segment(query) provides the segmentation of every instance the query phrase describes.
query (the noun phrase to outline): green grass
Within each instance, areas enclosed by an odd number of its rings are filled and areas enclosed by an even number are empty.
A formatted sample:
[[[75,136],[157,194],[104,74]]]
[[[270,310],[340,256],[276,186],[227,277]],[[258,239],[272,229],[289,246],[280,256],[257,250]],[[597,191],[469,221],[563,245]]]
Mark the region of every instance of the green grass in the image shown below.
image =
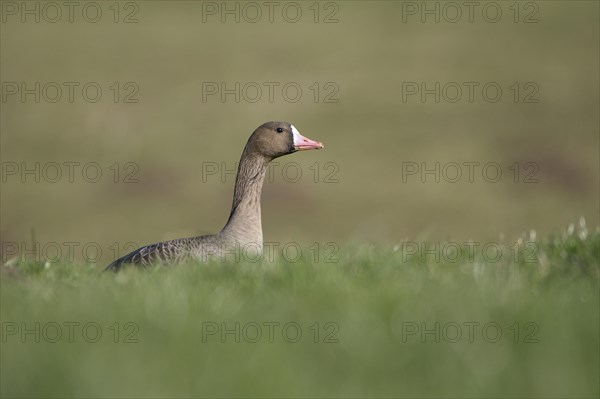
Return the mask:
[[[334,264],[312,259],[288,262],[282,257],[273,262],[185,265],[175,268],[129,269],[120,274],[102,273],[93,265],[22,263],[2,268],[1,295],[3,331],[1,357],[1,397],[321,397],[326,396],[349,397],[599,397],[599,275],[600,232],[579,228],[536,239],[530,234],[519,239],[517,262],[508,243],[497,243],[509,255],[496,262],[487,261],[477,252],[472,261],[448,262],[408,255],[402,246],[359,244],[341,246]],[[64,325],[62,338],[53,344],[53,323],[79,322],[71,343]],[[80,327],[93,321],[103,329],[98,342],[86,342]],[[206,334],[206,329],[223,324],[232,329],[240,323],[240,343],[235,342],[235,335]],[[9,326],[34,328],[40,322],[40,343],[33,335],[7,334]],[[435,342],[435,335],[406,334],[409,328],[433,328],[438,322],[441,342]],[[256,331],[254,322],[261,326],[263,336],[253,344]],[[468,322],[480,323],[469,340]],[[268,335],[270,322],[277,323],[271,343]],[[303,331],[294,344],[295,327],[295,322]],[[461,327],[462,337],[453,343],[457,325]],[[118,323],[118,341],[110,327]],[[93,340],[96,330],[89,328],[87,338]],[[529,257],[527,247],[532,244],[536,251]],[[495,343],[496,327],[503,329]]]

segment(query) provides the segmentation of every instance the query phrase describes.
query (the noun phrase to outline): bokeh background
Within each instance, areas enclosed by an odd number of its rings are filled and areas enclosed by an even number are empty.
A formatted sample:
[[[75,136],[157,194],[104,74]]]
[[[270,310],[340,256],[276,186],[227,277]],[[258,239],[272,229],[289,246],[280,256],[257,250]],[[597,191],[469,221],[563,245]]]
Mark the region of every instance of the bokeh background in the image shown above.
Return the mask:
[[[1,242],[29,243],[33,236],[41,243],[99,243],[103,251],[99,264],[113,259],[111,245],[142,244],[189,235],[217,232],[228,218],[235,176],[202,176],[203,164],[224,162],[232,170],[248,137],[257,126],[268,120],[290,120],[305,136],[325,142],[326,149],[283,157],[263,192],[263,228],[266,241],[376,241],[396,243],[415,238],[463,240],[511,238],[533,229],[540,236],[584,217],[592,228],[598,225],[599,211],[599,73],[599,3],[584,1],[519,2],[517,16],[513,2],[497,2],[503,14],[496,24],[484,20],[480,6],[469,23],[466,8],[458,23],[445,22],[444,17],[455,18],[453,9],[442,10],[440,23],[406,13],[406,3],[354,1],[318,4],[317,24],[313,2],[298,2],[303,14],[297,23],[286,22],[279,6],[269,23],[266,7],[258,23],[245,22],[243,17],[254,18],[254,9],[241,10],[239,24],[231,14],[222,23],[219,2],[216,15],[203,14],[203,2],[150,1],[119,4],[118,24],[109,3],[98,2],[104,14],[97,23],[86,23],[77,7],[72,24],[65,15],[57,23],[33,22],[30,15],[24,24],[4,7],[0,42],[2,83],[78,82],[73,103],[68,102],[66,89],[58,102],[22,100],[3,89],[0,120],[2,165],[75,162],[100,164],[104,176],[96,183],[85,182],[78,166],[72,183],[64,176],[56,183],[4,173],[1,196]],[[472,184],[465,176],[457,183],[401,176],[403,162],[425,163],[429,169],[436,163],[497,162],[504,173],[497,183],[485,182],[478,167]],[[478,82],[473,103],[468,101],[466,91],[457,103],[414,95],[403,101],[403,82],[449,83]],[[234,84],[278,82],[273,102],[269,102],[266,88],[257,102],[215,95],[203,100],[203,86],[207,82]],[[104,91],[97,103],[85,102],[80,89],[86,82],[97,82]],[[481,86],[495,81],[504,91],[496,103],[483,100]],[[291,81],[304,90],[298,102],[285,101],[280,88]],[[288,162],[301,169],[302,177],[292,184],[294,168],[284,179],[283,168]],[[532,170],[523,168],[528,162],[536,164],[535,183],[522,182]],[[122,101],[135,85],[137,104]],[[517,184],[510,166],[517,161],[521,169]],[[517,103],[510,87],[516,81],[521,89]],[[135,170],[136,183],[123,183],[126,174]],[[111,166],[117,162],[121,173],[116,184]],[[120,84],[119,102],[113,101],[115,81]],[[536,87],[535,103],[523,100]],[[417,2],[418,12],[435,4]],[[335,88],[334,102],[324,101]],[[82,251],[75,250],[75,259],[82,261]],[[314,82],[321,91],[314,100]],[[122,23],[128,16],[137,23]],[[315,183],[315,166],[321,172]]]

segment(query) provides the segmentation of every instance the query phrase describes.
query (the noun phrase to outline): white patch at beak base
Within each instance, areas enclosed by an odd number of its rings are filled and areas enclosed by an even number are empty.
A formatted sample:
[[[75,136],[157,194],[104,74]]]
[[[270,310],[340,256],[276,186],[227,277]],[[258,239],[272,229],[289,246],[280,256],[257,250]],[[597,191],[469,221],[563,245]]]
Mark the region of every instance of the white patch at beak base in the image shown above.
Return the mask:
[[[294,125],[291,125],[292,132],[294,145],[299,145],[302,141],[303,137],[295,127]]]

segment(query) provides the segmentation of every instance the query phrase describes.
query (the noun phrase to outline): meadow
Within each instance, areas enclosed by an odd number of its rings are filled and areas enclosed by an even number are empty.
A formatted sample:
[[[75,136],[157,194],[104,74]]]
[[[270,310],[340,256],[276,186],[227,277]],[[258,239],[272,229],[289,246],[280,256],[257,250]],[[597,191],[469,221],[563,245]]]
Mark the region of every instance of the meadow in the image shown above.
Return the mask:
[[[470,2],[386,1],[280,2],[270,15],[269,2],[113,1],[77,2],[69,14],[68,2],[0,1],[0,315],[0,396],[5,397],[559,397],[599,397],[599,346],[600,106],[600,4],[596,1],[521,1]],[[268,120],[290,121],[306,137],[323,142],[326,149],[285,156],[272,165],[262,194],[263,240],[276,246],[268,259],[227,259],[223,262],[102,274],[103,266],[139,246],[164,240],[219,232],[230,209],[237,160],[251,131]]]
[[[2,79],[7,83],[0,121],[0,148],[3,164],[0,210],[2,242],[23,246],[31,242],[32,229],[41,246],[56,242],[65,252],[60,259],[68,261],[66,243],[77,242],[74,261],[88,261],[82,247],[95,242],[103,249],[98,263],[111,261],[131,242],[139,245],[175,238],[216,232],[225,223],[231,203],[235,167],[247,138],[258,125],[270,120],[290,121],[305,136],[325,143],[325,151],[297,154],[279,159],[262,195],[265,240],[339,242],[370,240],[395,242],[414,237],[439,240],[497,240],[500,234],[513,238],[530,229],[547,235],[584,216],[590,226],[600,224],[598,182],[599,30],[597,2],[540,1],[535,23],[514,22],[512,3],[501,1],[503,19],[493,24],[482,19],[480,8],[473,23],[464,18],[457,23],[421,21],[419,15],[404,18],[403,2],[339,2],[333,24],[322,21],[333,9],[321,5],[320,22],[314,23],[312,5],[303,1],[303,19],[288,24],[279,13],[273,23],[264,20],[254,23],[204,13],[202,2],[149,1],[137,3],[136,23],[115,23],[110,5],[105,3],[101,21],[87,24],[78,13],[73,24],[63,19],[56,23],[20,23],[20,15],[8,16],[0,37]],[[3,247],[3,262],[15,256]],[[303,92],[299,100],[294,97],[295,86]],[[98,86],[103,96],[91,101]],[[530,15],[523,3],[520,16]],[[62,97],[52,103],[59,87]],[[491,99],[498,87],[503,95]],[[132,11],[122,9],[122,19]]]
[[[520,237],[516,245],[501,244],[503,257],[496,259],[480,253],[448,252],[437,260],[434,253],[414,252],[410,247],[375,244],[345,245],[331,258],[304,256],[291,262],[280,252],[273,261],[210,263],[104,273],[93,265],[25,263],[2,267],[1,293],[2,307],[1,397],[491,397],[599,397],[598,324],[600,231],[573,225],[545,238]]]

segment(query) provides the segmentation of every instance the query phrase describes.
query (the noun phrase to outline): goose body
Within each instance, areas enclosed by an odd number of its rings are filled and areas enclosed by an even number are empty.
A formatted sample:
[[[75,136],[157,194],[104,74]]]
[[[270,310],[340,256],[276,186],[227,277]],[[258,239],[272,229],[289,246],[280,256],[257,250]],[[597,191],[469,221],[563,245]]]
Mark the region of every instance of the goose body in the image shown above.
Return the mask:
[[[231,212],[228,221],[218,234],[176,239],[144,246],[112,262],[105,270],[119,271],[124,265],[131,264],[142,266],[147,266],[154,263],[175,264],[190,260],[206,261],[212,257],[217,257],[242,249],[248,253],[262,254],[263,242],[260,201],[262,188],[268,165],[275,158],[303,150],[324,148],[322,143],[303,137],[294,126],[286,122],[267,122],[256,129],[250,137],[242,153],[237,172]]]

